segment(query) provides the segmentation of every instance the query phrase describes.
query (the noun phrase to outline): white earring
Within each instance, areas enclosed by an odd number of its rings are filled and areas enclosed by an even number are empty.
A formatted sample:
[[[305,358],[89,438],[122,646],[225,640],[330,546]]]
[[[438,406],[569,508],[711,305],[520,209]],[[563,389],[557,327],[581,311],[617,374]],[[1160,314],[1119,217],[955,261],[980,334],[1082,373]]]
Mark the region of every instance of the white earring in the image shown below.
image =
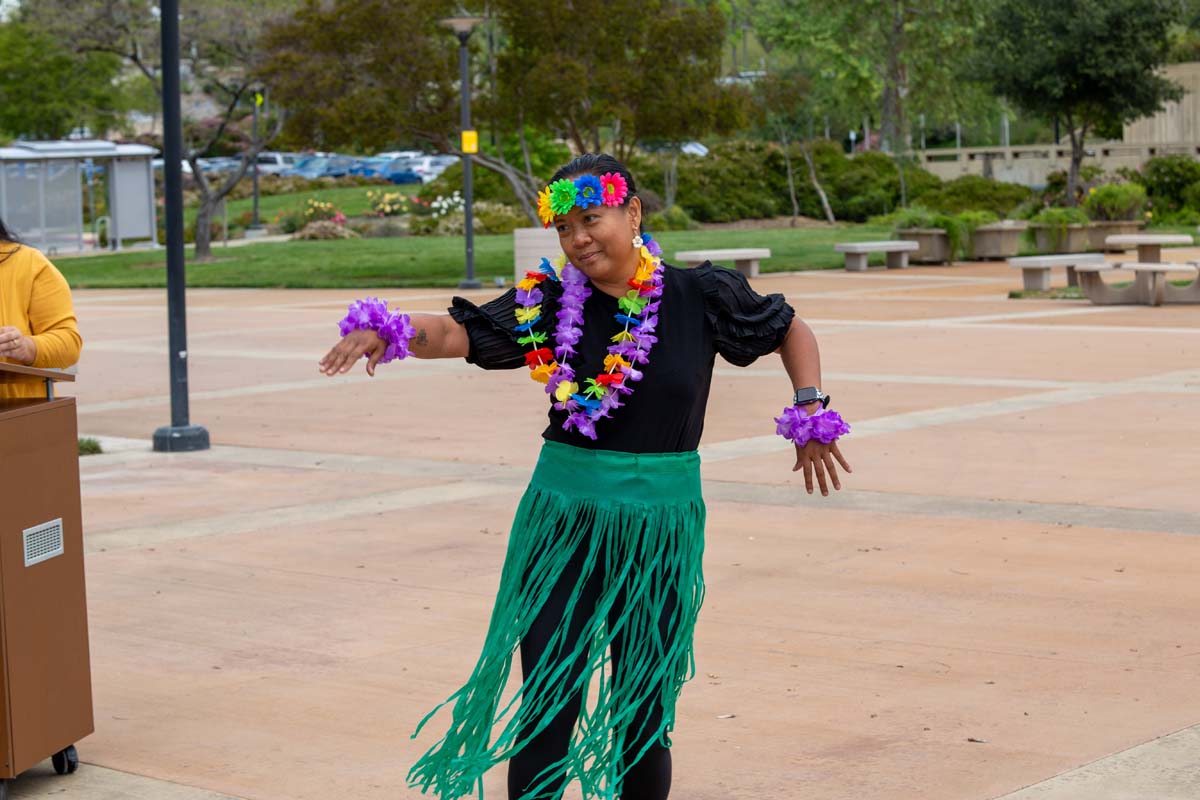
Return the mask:
[[[635,249],[639,249],[643,246],[644,242],[643,237],[639,234],[635,234],[632,240],[632,245]]]

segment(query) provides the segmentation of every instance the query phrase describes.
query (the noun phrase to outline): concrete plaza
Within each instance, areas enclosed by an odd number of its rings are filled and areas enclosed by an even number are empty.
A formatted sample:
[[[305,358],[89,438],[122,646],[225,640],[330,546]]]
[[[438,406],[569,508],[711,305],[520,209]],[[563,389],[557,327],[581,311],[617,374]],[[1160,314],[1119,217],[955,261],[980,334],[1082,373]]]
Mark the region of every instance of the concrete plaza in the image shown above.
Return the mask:
[[[820,337],[826,389],[855,431],[842,445],[855,470],[833,497],[808,496],[771,421],[791,395],[788,380],[774,356],[743,370],[718,361],[702,453],[709,512],[706,603],[697,632],[698,674],[681,695],[672,797],[682,800],[1196,800],[1200,787],[1200,307],[1093,306],[1084,301],[1008,300],[1021,275],[999,263],[849,274],[840,271],[762,276],[755,288],[785,294]],[[209,428],[215,446],[208,453],[150,453],[149,436],[168,420],[165,291],[112,290],[75,294],[85,345],[78,384],[80,433],[102,437],[107,452],[81,461],[97,733],[78,744],[82,768],[60,779],[44,765],[14,783],[13,797],[302,800],[420,797],[403,786],[408,767],[437,737],[436,724],[417,741],[408,738],[417,720],[459,685],[478,655],[515,505],[538,451],[544,398],[523,372],[486,373],[459,362],[406,362],[330,380],[316,372],[353,291],[195,290],[188,309],[192,420]],[[443,310],[451,291],[373,291],[409,311]],[[487,797],[504,797],[502,769],[486,780]],[[1169,251],[1176,261],[1200,252]]]

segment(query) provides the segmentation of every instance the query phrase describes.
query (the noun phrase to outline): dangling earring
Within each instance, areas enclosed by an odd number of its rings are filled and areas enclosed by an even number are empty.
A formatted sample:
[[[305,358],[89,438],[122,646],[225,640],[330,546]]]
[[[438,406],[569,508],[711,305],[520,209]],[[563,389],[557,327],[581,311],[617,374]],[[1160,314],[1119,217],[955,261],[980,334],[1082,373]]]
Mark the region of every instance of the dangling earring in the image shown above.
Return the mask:
[[[644,242],[643,237],[639,234],[635,234],[632,239],[632,245],[634,249],[639,249],[643,246]]]

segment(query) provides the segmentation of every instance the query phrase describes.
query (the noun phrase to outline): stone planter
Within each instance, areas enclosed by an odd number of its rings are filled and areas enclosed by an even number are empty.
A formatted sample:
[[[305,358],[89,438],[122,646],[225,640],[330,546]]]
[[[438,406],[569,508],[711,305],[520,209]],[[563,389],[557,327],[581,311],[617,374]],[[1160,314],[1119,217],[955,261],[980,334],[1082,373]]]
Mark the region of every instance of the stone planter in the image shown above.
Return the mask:
[[[1107,237],[1114,235],[1129,235],[1138,233],[1144,226],[1143,222],[1135,220],[1125,221],[1095,221],[1089,224],[1089,250],[1097,252],[1124,252],[1122,247],[1107,247],[1105,243]]]
[[[554,228],[547,229],[540,227],[534,228],[518,228],[513,231],[514,241],[514,282],[524,278],[527,271],[533,270],[539,266],[543,257],[552,261],[563,253],[558,234]]]
[[[945,230],[938,228],[914,228],[897,230],[897,236],[900,240],[913,241],[918,244],[918,250],[910,254],[909,261],[917,263],[936,264],[949,263],[952,259],[949,238]]]
[[[1028,227],[1034,231],[1036,246],[1039,252],[1044,254],[1063,253],[1078,253],[1087,252],[1090,244],[1090,232],[1087,224],[1070,224],[1065,226],[1030,223]]]
[[[971,258],[983,260],[1000,260],[1019,255],[1020,240],[1028,224],[1022,221],[1005,220],[1000,222],[977,227],[972,235],[971,244]]]

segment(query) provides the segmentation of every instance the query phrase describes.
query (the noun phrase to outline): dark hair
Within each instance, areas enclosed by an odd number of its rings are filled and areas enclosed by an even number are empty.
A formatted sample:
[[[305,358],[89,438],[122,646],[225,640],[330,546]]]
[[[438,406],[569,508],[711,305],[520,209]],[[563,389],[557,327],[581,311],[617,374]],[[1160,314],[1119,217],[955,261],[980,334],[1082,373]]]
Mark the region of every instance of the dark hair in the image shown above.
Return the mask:
[[[2,218],[0,221],[0,242],[5,243],[21,244],[20,240],[5,225]]]
[[[572,178],[587,174],[598,176],[608,173],[617,173],[625,180],[628,190],[628,194],[623,205],[627,205],[630,198],[637,196],[637,189],[635,181],[629,170],[620,162],[612,156],[606,153],[584,153],[558,169],[551,178],[550,183],[566,178]],[[641,224],[641,233],[645,233],[644,224]]]
[[[5,225],[2,219],[0,219],[0,244],[10,244],[18,246],[8,250],[0,250],[0,263],[17,251],[22,243]]]

